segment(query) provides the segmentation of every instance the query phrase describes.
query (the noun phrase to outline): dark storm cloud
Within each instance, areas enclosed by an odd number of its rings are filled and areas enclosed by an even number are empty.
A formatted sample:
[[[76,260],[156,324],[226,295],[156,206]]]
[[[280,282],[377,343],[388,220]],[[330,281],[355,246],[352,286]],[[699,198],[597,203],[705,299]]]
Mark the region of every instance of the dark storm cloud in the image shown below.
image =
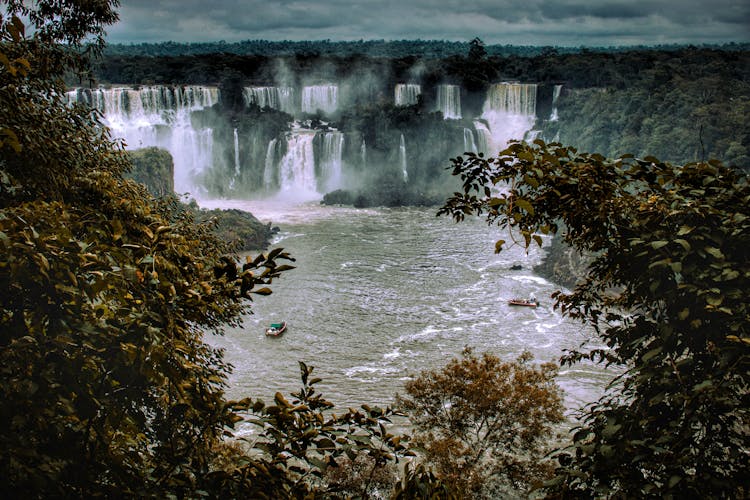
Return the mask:
[[[259,39],[280,40],[328,39],[337,40],[368,39],[430,39],[467,40],[479,35],[486,43],[585,45],[605,45],[750,41],[750,3],[746,0],[713,0],[708,6],[704,0],[374,0],[278,0],[215,0],[209,3],[197,0],[122,0],[121,22],[109,30],[111,42],[166,41],[202,41]]]

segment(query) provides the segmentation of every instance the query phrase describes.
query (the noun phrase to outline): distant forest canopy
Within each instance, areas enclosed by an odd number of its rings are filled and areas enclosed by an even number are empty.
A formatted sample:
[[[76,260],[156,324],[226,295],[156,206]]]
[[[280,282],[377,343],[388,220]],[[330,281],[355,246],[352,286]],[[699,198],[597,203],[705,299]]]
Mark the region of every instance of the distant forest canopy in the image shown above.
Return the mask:
[[[428,58],[440,58],[466,54],[470,47],[470,42],[435,40],[382,40],[340,41],[323,40],[315,41],[291,41],[247,40],[236,42],[225,42],[179,43],[171,41],[156,43],[113,44],[108,45],[105,51],[107,55],[134,56],[172,56],[214,54],[220,53],[244,55],[285,56],[300,54],[313,54],[337,56],[363,55],[373,57],[399,57],[418,56]],[[589,47],[494,44],[484,46],[489,56],[513,56],[534,57],[553,51],[559,54],[573,54],[583,52],[592,52],[615,53],[646,50],[679,50],[689,47],[683,44]],[[704,44],[690,47],[730,50],[750,50],[750,43],[731,43],[727,44]]]

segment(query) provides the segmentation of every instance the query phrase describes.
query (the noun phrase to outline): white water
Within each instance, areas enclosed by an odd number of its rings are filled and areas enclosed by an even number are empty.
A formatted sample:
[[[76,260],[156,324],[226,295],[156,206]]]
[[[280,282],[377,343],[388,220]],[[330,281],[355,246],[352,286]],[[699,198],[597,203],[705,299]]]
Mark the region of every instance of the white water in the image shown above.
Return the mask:
[[[404,182],[408,182],[407,158],[406,153],[406,148],[405,139],[402,133],[400,137],[399,156],[399,161],[403,176]]]
[[[464,138],[464,152],[472,152],[476,153],[479,151],[476,143],[474,139],[474,135],[472,130],[468,128],[463,128]]]
[[[156,146],[166,149],[172,154],[175,166],[175,192],[180,193],[189,192],[199,194],[196,180],[213,162],[213,132],[210,128],[194,129],[190,119],[191,112],[211,107],[218,102],[220,96],[217,88],[198,86],[153,86],[136,89],[124,87],[113,88],[77,89],[67,93],[68,101],[86,103],[102,112],[104,124],[110,128],[113,137],[123,139],[128,149]]]
[[[266,137],[259,143],[260,137],[253,134],[240,137],[237,129],[232,129],[232,139],[220,144],[215,142],[214,131],[208,127],[200,127],[190,114],[216,104],[220,96],[217,88],[194,86],[174,87],[154,86],[137,89],[123,87],[119,88],[70,91],[69,100],[87,102],[101,111],[114,136],[124,138],[129,149],[150,146],[164,147],[173,155],[175,169],[175,190],[180,194],[188,192],[195,197],[204,198],[208,195],[203,188],[203,174],[214,168],[225,168],[230,174],[225,182],[230,192],[240,186],[238,179],[251,178],[242,175],[242,169],[256,169],[258,179],[262,171],[262,185],[241,188],[271,194],[280,189],[287,196],[297,193],[305,199],[342,186],[344,177],[365,168],[367,164],[367,148],[363,137],[358,159],[348,158],[352,170],[346,173],[347,166],[342,160],[345,137],[341,132],[315,132],[295,123],[291,134],[270,139]],[[476,136],[467,128],[456,142],[463,141],[464,150],[493,154],[504,148],[508,140],[530,138],[535,120],[536,85],[503,83],[495,85],[489,91],[481,118],[474,121]],[[333,84],[306,86],[302,91],[301,107],[305,112],[323,111],[331,114],[339,108],[338,86]],[[294,92],[291,87],[248,87],[243,90],[246,101],[261,105],[291,110]],[[440,85],[437,89],[437,104],[446,119],[461,118],[460,88],[455,85]],[[402,135],[399,139],[398,163],[401,179],[419,182],[408,170],[405,140]],[[416,84],[399,84],[395,90],[397,102],[410,102],[418,96],[422,88]],[[321,134],[322,147],[312,147],[312,135]],[[279,159],[276,151],[284,146],[287,141],[284,158]],[[560,89],[556,86],[553,97],[558,98]],[[248,152],[247,159],[241,155],[242,150]],[[321,158],[314,158],[317,151]]]
[[[275,159],[277,139],[272,139],[268,145],[265,158],[263,179],[265,192],[270,192],[279,183],[278,172],[276,168]]]
[[[316,132],[311,130],[297,128],[288,133],[287,152],[280,161],[279,166],[280,194],[287,199],[300,201],[320,198],[320,193],[317,191],[313,142]]]
[[[563,85],[554,85],[553,90],[552,105],[552,109],[550,119],[550,121],[556,121],[559,119],[558,115],[557,104]]]
[[[322,85],[308,86],[304,87],[302,92],[301,109],[303,113],[315,113],[320,110],[327,114],[335,112],[338,106],[338,86],[331,84]]]
[[[461,90],[459,86],[455,85],[440,85],[437,89],[437,109],[443,113],[444,119],[459,119],[462,117],[461,112]]]
[[[480,144],[479,147],[486,147],[485,153],[494,154],[505,148],[509,140],[523,140],[532,128],[536,120],[536,98],[537,84],[500,83],[492,86],[488,92],[481,117],[486,124],[482,123],[476,130],[485,135],[486,146]],[[485,134],[485,128],[489,134]]]
[[[234,153],[234,157],[235,175],[238,176],[240,175],[240,165],[239,144],[239,140],[237,127],[233,129]]]
[[[394,94],[395,94],[394,101],[396,106],[407,106],[416,104],[418,101],[418,97],[421,93],[421,86],[418,84],[400,84],[395,85]]]
[[[245,87],[243,90],[243,95],[246,105],[254,103],[263,108],[267,107],[293,114],[294,112],[294,95],[293,88],[289,87]]]
[[[344,141],[344,134],[339,131],[331,131],[323,134],[323,142],[321,154],[320,164],[322,176],[323,191],[331,191],[342,187],[342,156]]]
[[[531,267],[540,261],[541,251],[533,246],[527,256],[520,246],[493,253],[495,239],[505,236],[473,217],[458,225],[444,217],[435,217],[435,208],[416,208],[360,210],[314,204],[297,205],[263,202],[222,201],[204,205],[249,210],[263,221],[282,227],[272,246],[281,246],[295,257],[297,267],[272,284],[273,295],[253,301],[254,314],[246,317],[244,328],[229,329],[225,336],[210,341],[226,349],[227,360],[235,366],[227,393],[232,398],[249,396],[272,400],[275,391],[290,392],[300,387],[298,360],[315,367],[315,375],[324,378],[319,390],[340,408],[364,404],[392,405],[395,393],[403,390],[403,383],[420,370],[440,367],[467,346],[511,360],[527,349],[540,361],[557,360],[566,348],[574,348],[595,336],[589,327],[562,317],[549,297],[558,287],[534,274]],[[571,411],[597,398],[609,377],[598,365],[583,364],[561,370],[559,382],[565,391],[565,404]],[[508,307],[506,300],[513,297],[528,297],[533,292],[542,304],[538,309]],[[264,325],[281,320],[288,321],[289,331],[281,338],[265,338]]]

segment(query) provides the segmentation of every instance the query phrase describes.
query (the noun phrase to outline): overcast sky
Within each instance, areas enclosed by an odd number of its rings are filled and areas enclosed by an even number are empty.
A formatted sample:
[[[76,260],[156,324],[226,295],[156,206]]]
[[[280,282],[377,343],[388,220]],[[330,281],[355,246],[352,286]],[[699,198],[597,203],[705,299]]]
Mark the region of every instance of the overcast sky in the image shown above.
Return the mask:
[[[120,22],[108,30],[110,43],[175,41],[179,42],[234,41],[253,39],[282,40],[365,40],[376,39],[397,40],[408,39],[468,41],[478,35],[486,44],[597,46],[645,44],[750,42],[750,0],[310,0],[121,0]]]

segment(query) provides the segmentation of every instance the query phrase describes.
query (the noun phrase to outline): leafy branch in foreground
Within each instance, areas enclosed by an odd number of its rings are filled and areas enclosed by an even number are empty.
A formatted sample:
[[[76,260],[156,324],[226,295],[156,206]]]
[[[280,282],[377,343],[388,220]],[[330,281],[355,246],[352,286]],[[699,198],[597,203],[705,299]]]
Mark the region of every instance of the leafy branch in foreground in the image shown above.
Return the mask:
[[[565,314],[592,325],[608,348],[568,353],[562,361],[569,364],[587,358],[623,365],[624,373],[613,381],[602,399],[587,408],[571,448],[557,455],[560,465],[556,480],[549,485],[551,494],[600,497],[611,496],[737,497],[748,493],[749,462],[748,458],[750,338],[750,311],[745,294],[750,287],[750,188],[746,174],[715,161],[674,165],[649,157],[637,159],[627,155],[613,160],[536,140],[534,144],[514,143],[495,158],[482,158],[472,154],[453,159],[452,171],[463,180],[463,192],[455,193],[439,211],[459,221],[469,214],[484,214],[489,223],[521,235],[527,248],[533,240],[541,245],[539,234],[554,233],[564,227],[563,239],[577,249],[595,254],[587,275],[570,294],[556,293],[556,304]]]
[[[340,416],[333,413],[334,405],[317,392],[314,386],[322,379],[312,377],[313,368],[300,361],[301,388],[290,400],[280,393],[276,393],[273,406],[249,399],[232,403],[233,410],[249,412],[246,421],[258,427],[260,432],[253,440],[245,439],[249,444],[244,465],[237,468],[232,475],[218,470],[213,476],[218,483],[215,490],[230,495],[250,495],[254,498],[304,497],[312,495],[321,495],[327,498],[370,498],[392,494],[397,498],[417,498],[419,490],[450,493],[448,488],[424,469],[405,464],[403,480],[399,480],[395,465],[401,460],[414,454],[406,447],[409,437],[391,434],[387,428],[396,413],[390,408],[384,409],[363,405],[360,410],[350,409]]]

